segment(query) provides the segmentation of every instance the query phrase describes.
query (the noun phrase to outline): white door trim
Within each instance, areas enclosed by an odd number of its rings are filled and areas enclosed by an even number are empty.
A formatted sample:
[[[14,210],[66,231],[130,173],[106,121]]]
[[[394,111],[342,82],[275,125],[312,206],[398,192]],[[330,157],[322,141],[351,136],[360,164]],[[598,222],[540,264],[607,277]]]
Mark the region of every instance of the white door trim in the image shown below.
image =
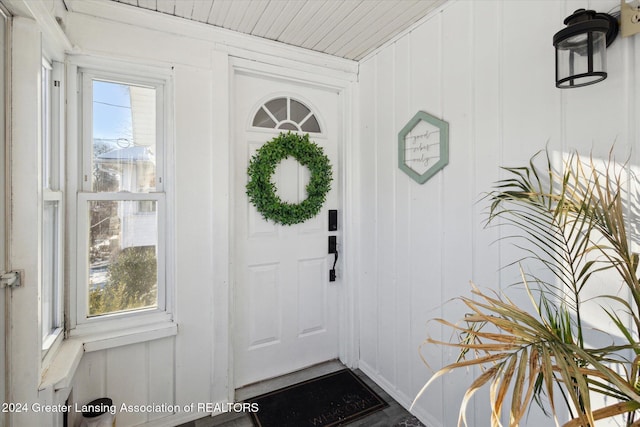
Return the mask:
[[[4,7],[0,4],[0,20],[4,21],[3,39],[4,54],[2,54],[2,83],[2,89],[0,100],[2,107],[1,111],[2,117],[0,131],[2,135],[2,141],[0,145],[0,163],[5,171],[0,174],[0,195],[3,207],[0,211],[0,225],[2,229],[0,233],[2,240],[0,244],[0,273],[6,269],[8,257],[7,249],[9,240],[9,227],[8,214],[10,210],[10,202],[7,196],[11,193],[8,184],[8,177],[11,172],[11,162],[8,154],[9,142],[11,133],[10,124],[11,99],[10,95],[11,84],[10,77],[11,63],[10,59],[11,37],[11,28],[12,22],[9,14]],[[0,368],[2,372],[0,376],[0,401],[7,402],[9,393],[9,384],[10,350],[8,341],[9,335],[9,290],[0,289],[0,340]],[[0,426],[9,425],[9,413],[0,413]]]
[[[304,71],[256,61],[238,57],[230,56],[230,64],[234,74],[240,72],[250,75],[274,78],[288,81],[293,83],[306,84],[313,87],[334,90],[339,93],[345,90],[352,83],[351,79],[336,77],[328,74],[324,75],[309,71]],[[345,76],[351,76],[346,73]]]
[[[357,229],[349,230],[348,227],[355,227],[355,221],[350,219],[354,193],[351,189],[353,180],[357,173],[356,160],[353,156],[354,151],[348,142],[353,137],[356,127],[353,122],[353,104],[355,83],[348,81],[285,68],[239,58],[229,57],[229,95],[235,92],[235,78],[238,73],[249,75],[274,78],[294,83],[308,85],[317,88],[334,90],[340,96],[340,108],[339,117],[341,128],[339,146],[340,163],[338,167],[343,173],[340,203],[343,211],[340,216],[339,229],[343,232],[344,246],[341,256],[344,267],[342,274],[342,284],[338,291],[339,334],[338,343],[340,360],[349,367],[357,367],[359,341],[357,323],[357,309],[353,262],[357,259],[354,249],[349,245],[348,241],[356,241]],[[234,240],[231,235],[234,229],[234,212],[235,194],[233,180],[235,165],[233,158],[235,138],[234,132],[228,132],[229,176],[230,187],[228,204],[229,208],[229,282],[228,303],[229,311],[228,340],[229,358],[228,366],[229,402],[234,400],[235,389],[233,348],[234,304],[234,289],[232,285],[235,281],[233,265],[236,250]],[[235,122],[233,96],[229,96],[229,124]],[[343,168],[346,163],[350,168]]]

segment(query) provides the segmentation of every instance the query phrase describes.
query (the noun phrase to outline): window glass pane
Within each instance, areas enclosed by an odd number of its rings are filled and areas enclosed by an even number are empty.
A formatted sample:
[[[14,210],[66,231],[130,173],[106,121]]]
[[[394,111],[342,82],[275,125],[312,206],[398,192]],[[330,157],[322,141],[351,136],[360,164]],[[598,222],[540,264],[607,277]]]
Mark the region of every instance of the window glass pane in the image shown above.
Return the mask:
[[[273,120],[264,109],[265,108],[261,108],[256,114],[253,121],[253,126],[257,127],[270,128],[275,128],[276,124]]]
[[[287,98],[277,98],[266,103],[265,106],[273,115],[278,121],[282,121],[287,119]]]
[[[58,201],[48,201],[44,203],[43,213],[42,270],[42,293],[41,297],[42,301],[41,305],[42,311],[42,336],[44,340],[53,330],[55,330],[60,324],[57,313],[58,287],[59,276],[58,265],[59,230],[58,207]]]
[[[142,87],[118,83],[94,80],[93,85],[92,181],[92,190],[98,192],[148,192],[155,191],[156,163],[156,92],[154,88]]]
[[[53,189],[52,180],[53,166],[52,159],[51,122],[51,71],[48,67],[44,66],[42,68],[42,106],[41,104],[42,110],[42,149],[43,169],[42,173],[43,183],[43,188],[48,189]]]
[[[307,132],[312,132],[319,133],[321,132],[319,124],[315,116],[310,116],[302,125],[302,131]]]
[[[293,99],[290,99],[290,120],[296,123],[299,123],[309,115],[310,111],[305,105]]]
[[[90,224],[89,241],[89,290],[88,313],[89,317],[98,316],[112,313],[157,307],[157,260],[158,226],[156,200],[144,200],[145,212],[140,212],[141,201],[89,201]]]
[[[279,129],[296,131],[300,130],[297,126],[292,123],[290,123],[286,122],[288,123],[283,123],[277,128]]]
[[[140,214],[148,213],[152,213],[156,212],[156,202],[154,201],[148,200],[144,200],[142,201],[138,201],[138,206],[137,206],[139,215]]]

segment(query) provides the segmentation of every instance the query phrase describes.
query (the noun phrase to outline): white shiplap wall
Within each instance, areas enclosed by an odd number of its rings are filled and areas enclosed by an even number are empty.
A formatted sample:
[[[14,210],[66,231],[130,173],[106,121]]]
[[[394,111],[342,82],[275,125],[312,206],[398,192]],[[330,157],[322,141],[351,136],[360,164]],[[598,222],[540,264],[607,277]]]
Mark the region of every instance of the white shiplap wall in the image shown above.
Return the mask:
[[[359,92],[360,123],[359,162],[362,218],[358,245],[361,249],[358,283],[361,369],[386,388],[395,398],[408,405],[432,372],[419,358],[418,347],[428,335],[448,340],[451,335],[429,319],[441,316],[457,322],[464,314],[463,308],[450,300],[461,294],[468,295],[470,279],[482,287],[503,288],[516,281],[517,270],[500,268],[518,257],[508,242],[491,244],[500,236],[500,229],[483,229],[486,203],[479,199],[502,176],[500,166],[521,166],[539,149],[574,150],[604,158],[615,141],[615,151],[622,160],[632,151],[632,162],[638,164],[637,87],[635,82],[640,58],[637,39],[618,39],[609,49],[609,78],[598,85],[565,92],[554,87],[554,52],[551,36],[563,26],[562,20],[577,8],[587,7],[606,12],[620,5],[615,1],[451,1],[419,25],[361,62]],[[397,133],[419,109],[450,122],[450,164],[428,182],[420,186],[397,168]],[[460,399],[474,376],[458,372],[433,385],[414,409],[428,426],[456,426]],[[469,409],[470,425],[489,425],[488,394],[484,390]],[[422,350],[427,361],[435,370],[455,360],[455,351],[430,345]],[[535,411],[525,425],[549,425],[550,420],[541,421]]]
[[[176,405],[175,377],[171,368],[175,362],[175,338],[166,338],[161,340],[151,341],[145,343],[114,348],[85,354],[77,372],[72,395],[77,398],[76,403],[80,406],[94,399],[108,396],[112,399],[119,410],[122,403],[142,405],[153,404]],[[159,410],[147,411],[118,412],[117,417],[118,425],[138,425],[172,415]]]

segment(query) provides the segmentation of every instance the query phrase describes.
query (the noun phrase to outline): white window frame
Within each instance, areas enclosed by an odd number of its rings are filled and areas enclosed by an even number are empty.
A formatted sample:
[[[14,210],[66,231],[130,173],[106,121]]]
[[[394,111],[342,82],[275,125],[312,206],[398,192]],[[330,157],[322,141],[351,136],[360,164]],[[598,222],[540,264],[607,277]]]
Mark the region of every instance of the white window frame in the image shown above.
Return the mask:
[[[76,224],[73,232],[75,236],[73,249],[75,265],[71,279],[69,305],[69,336],[89,337],[84,341],[91,341],[93,336],[107,333],[110,338],[139,333],[147,325],[151,331],[169,327],[175,328],[172,312],[173,300],[173,252],[169,249],[173,240],[169,224],[174,213],[170,201],[168,180],[171,176],[167,153],[171,152],[172,109],[171,105],[172,71],[167,69],[133,64],[123,64],[118,61],[90,58],[77,58],[72,63],[68,75],[75,74],[76,109],[77,131],[75,147],[70,147],[70,155],[76,157],[78,172],[71,178],[77,195],[71,220]],[[93,200],[136,201],[151,200],[156,202],[158,226],[157,258],[158,268],[157,307],[89,317],[88,312],[88,233],[89,216],[87,210],[88,203]],[[92,109],[92,84],[94,80],[108,81],[156,88],[156,187],[154,192],[140,193],[123,193],[93,192],[91,186],[93,114]]]
[[[64,321],[64,221],[65,216],[64,197],[64,157],[63,153],[64,145],[64,129],[63,122],[64,100],[62,85],[64,74],[64,64],[57,62],[53,62],[43,58],[42,64],[41,97],[41,135],[43,168],[42,179],[42,205],[43,213],[46,204],[54,204],[57,211],[53,228],[55,248],[52,254],[52,267],[53,277],[45,278],[43,274],[46,270],[43,263],[42,273],[40,307],[41,317],[40,322],[42,359],[48,360],[63,339]],[[44,308],[48,298],[49,303],[48,313],[54,318],[50,328],[44,320]],[[54,289],[45,289],[46,283],[52,283]],[[43,220],[43,244],[46,233]],[[53,293],[47,298],[43,298],[47,292]],[[47,261],[43,251],[42,262]],[[44,332],[45,327],[50,330]]]

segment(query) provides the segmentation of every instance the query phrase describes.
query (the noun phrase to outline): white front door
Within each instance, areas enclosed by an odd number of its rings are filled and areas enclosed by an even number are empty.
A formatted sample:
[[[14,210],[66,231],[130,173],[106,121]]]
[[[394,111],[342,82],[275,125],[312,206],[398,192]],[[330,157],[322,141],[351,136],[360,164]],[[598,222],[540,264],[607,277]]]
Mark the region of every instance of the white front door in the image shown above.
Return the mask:
[[[283,80],[257,76],[238,72],[234,77],[234,201],[233,221],[234,305],[233,323],[234,345],[233,366],[236,387],[287,373],[338,357],[338,308],[337,297],[340,278],[330,283],[329,272],[334,263],[334,254],[328,254],[328,235],[336,236],[340,248],[341,230],[328,232],[328,209],[336,209],[340,212],[341,175],[339,169],[339,96],[336,92]],[[285,226],[264,220],[246,196],[247,170],[249,160],[259,147],[279,134],[288,130],[309,134],[311,140],[320,146],[329,158],[333,169],[332,188],[320,213],[315,217],[301,224]],[[306,198],[305,189],[310,172],[291,157],[281,162],[272,178],[281,200],[297,204]]]

